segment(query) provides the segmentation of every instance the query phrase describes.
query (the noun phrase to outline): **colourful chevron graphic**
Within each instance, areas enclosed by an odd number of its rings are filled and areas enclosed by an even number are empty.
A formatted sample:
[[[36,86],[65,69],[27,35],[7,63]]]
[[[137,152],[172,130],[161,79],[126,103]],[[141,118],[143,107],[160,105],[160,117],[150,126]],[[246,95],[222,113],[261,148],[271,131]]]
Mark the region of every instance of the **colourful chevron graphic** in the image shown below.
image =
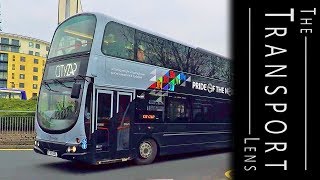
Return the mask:
[[[181,86],[185,87],[186,86],[186,82],[191,82],[191,77],[188,77],[187,79],[187,75],[183,73],[177,73],[173,71],[175,70],[170,70],[162,76],[158,77],[157,76],[157,72],[158,71],[154,70],[149,74],[152,74],[154,76],[149,80],[153,82],[149,87],[149,89],[161,90],[168,91],[175,91],[175,87],[177,86]]]

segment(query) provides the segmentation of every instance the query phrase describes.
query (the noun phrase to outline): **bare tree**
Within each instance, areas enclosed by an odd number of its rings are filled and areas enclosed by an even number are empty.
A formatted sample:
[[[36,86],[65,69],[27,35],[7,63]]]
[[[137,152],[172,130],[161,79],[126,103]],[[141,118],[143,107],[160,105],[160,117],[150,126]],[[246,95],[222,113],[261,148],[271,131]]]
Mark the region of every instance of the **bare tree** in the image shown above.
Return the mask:
[[[136,47],[139,45],[143,45],[145,49],[145,62],[149,64],[155,65],[172,69],[185,72],[214,78],[226,81],[229,81],[232,77],[231,61],[222,57],[197,50],[190,47],[186,46],[152,35],[136,30],[126,27],[120,29],[120,33],[122,34],[123,38],[123,44],[129,44]],[[128,51],[135,52],[137,48],[132,47],[127,49]]]

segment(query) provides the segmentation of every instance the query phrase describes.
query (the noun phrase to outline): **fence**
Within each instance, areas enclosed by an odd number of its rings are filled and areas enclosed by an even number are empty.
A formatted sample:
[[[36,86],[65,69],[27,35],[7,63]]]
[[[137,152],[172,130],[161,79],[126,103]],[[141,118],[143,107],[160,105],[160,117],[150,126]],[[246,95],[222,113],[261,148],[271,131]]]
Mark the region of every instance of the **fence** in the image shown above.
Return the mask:
[[[5,148],[9,147],[11,148],[20,147],[24,147],[32,145],[34,141],[35,136],[34,125],[34,120],[35,120],[34,116],[16,116],[11,117],[0,117],[0,147],[5,147]]]
[[[0,134],[34,134],[34,119],[36,119],[32,116],[22,117],[16,116],[18,117],[0,117]]]

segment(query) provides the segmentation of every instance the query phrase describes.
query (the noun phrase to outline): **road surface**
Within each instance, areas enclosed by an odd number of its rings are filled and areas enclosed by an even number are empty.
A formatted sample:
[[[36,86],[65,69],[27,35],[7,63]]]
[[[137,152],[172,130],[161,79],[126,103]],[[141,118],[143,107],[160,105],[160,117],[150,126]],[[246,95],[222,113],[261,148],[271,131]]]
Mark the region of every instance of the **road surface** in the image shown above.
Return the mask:
[[[161,180],[167,180],[171,179],[178,180],[227,180],[225,173],[226,172],[231,169],[230,160],[231,162],[231,152],[219,152],[214,154],[209,152],[193,154],[167,156],[158,158],[153,164],[142,166],[138,166],[131,162],[120,163],[97,166],[91,166],[83,164],[78,164],[62,159],[37,154],[32,151],[0,151],[0,180],[101,180]]]

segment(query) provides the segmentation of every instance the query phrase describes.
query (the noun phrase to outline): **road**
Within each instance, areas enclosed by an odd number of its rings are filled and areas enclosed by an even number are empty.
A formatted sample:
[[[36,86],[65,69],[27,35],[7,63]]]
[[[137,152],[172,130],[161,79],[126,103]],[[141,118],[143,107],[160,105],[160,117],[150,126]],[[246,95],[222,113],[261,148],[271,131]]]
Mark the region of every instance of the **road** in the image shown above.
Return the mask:
[[[158,158],[153,164],[142,166],[135,165],[131,162],[120,163],[97,166],[91,166],[72,162],[57,158],[37,154],[32,151],[0,151],[0,180],[83,180],[151,180],[159,179],[164,180],[170,179],[179,180],[226,180],[225,172],[231,169],[230,160],[231,162],[231,152],[219,152],[213,153],[208,152],[193,154],[167,156]]]

